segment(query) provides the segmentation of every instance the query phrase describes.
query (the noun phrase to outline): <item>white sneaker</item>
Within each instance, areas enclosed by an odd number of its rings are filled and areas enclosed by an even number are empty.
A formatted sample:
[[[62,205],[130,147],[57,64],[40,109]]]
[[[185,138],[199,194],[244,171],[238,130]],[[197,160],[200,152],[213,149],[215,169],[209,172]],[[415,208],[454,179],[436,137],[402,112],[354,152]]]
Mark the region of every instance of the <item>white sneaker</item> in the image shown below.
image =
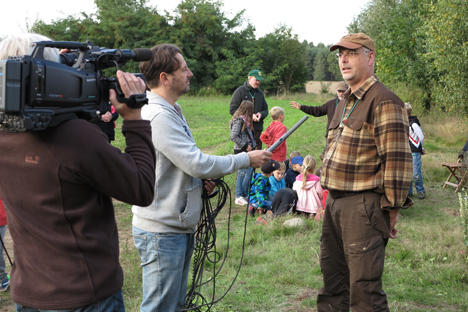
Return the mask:
[[[246,205],[248,202],[242,197],[237,197],[235,200],[235,204],[238,205]]]

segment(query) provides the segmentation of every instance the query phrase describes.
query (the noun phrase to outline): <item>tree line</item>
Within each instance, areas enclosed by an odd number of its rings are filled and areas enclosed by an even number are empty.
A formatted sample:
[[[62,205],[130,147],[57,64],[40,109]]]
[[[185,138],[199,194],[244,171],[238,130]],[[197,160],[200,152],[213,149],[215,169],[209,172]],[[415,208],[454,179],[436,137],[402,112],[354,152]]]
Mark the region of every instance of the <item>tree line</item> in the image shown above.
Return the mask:
[[[306,80],[342,80],[335,54],[329,52],[329,47],[321,43],[317,45],[306,41],[300,42],[289,26],[281,26],[257,40],[254,27],[244,19],[244,9],[229,18],[222,10],[222,3],[215,0],[183,0],[172,13],[166,12],[162,13],[147,4],[147,0],[95,0],[97,11],[91,14],[82,12],[77,16],[70,16],[47,23],[39,20],[32,25],[31,30],[61,41],[89,41],[101,47],[131,49],[139,47],[151,47],[159,43],[174,43],[182,49],[186,60],[194,75],[191,81],[192,92],[200,95],[219,94],[229,94],[244,81],[249,70],[255,68],[261,69],[265,77],[262,87],[269,95],[303,91]],[[376,72],[380,80],[389,85],[405,100],[411,101],[425,110],[438,109],[445,111],[461,111],[468,113],[468,93],[464,90],[468,84],[467,56],[468,52],[468,2],[464,0],[370,0],[366,7],[348,28],[349,32],[365,32],[376,41]],[[137,71],[137,64],[129,63],[124,70]]]
[[[244,9],[229,19],[222,10],[222,5],[219,1],[199,0],[183,0],[172,14],[158,12],[156,8],[149,6],[146,0],[95,0],[97,11],[91,14],[82,12],[77,16],[70,16],[47,23],[39,20],[32,25],[31,30],[61,41],[89,41],[101,47],[131,49],[139,47],[151,47],[159,43],[174,43],[182,49],[185,58],[194,75],[191,81],[192,92],[203,94],[221,93],[230,94],[245,80],[248,72],[255,68],[261,69],[266,77],[262,87],[270,94],[285,92],[303,91],[305,82],[312,79],[323,80],[331,80],[340,79],[339,71],[335,60],[327,58],[329,48],[321,44],[315,46],[307,41],[301,42],[289,27],[282,26],[256,40],[253,26],[245,21]],[[137,65],[129,63],[125,70],[137,71]]]
[[[376,70],[379,78],[401,92],[407,100],[411,100],[420,105],[422,110],[430,110],[460,113],[465,117],[468,113],[468,94],[466,90],[468,83],[468,2],[464,0],[372,0],[348,28],[350,32],[362,31],[369,35],[375,40],[377,53],[376,60]]]

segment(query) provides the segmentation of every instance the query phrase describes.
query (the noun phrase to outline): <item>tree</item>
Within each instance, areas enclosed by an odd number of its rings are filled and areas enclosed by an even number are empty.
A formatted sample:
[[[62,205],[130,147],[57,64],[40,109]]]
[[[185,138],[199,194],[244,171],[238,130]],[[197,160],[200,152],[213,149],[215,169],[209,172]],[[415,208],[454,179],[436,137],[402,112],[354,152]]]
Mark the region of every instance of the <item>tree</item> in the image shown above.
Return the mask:
[[[427,34],[422,30],[427,14],[426,5],[430,0],[372,0],[367,7],[349,27],[350,32],[364,32],[373,38],[376,44],[376,71],[379,78],[387,83],[394,84],[402,83],[408,86],[422,89],[425,96],[422,100],[425,109],[429,110],[431,105],[431,84],[434,74],[431,70],[428,60],[424,57]]]
[[[103,47],[129,49],[144,47],[150,47],[158,43],[166,42],[169,26],[165,18],[157,13],[156,10],[146,5],[147,0],[95,0],[97,8],[97,12],[91,15],[81,12],[79,17],[70,16],[64,19],[53,21],[50,25],[40,21],[32,25],[32,31],[46,35],[56,40],[65,41],[89,41],[95,45]],[[138,71],[138,63],[131,62],[123,68],[129,71]]]
[[[468,29],[467,25],[468,9],[468,3],[463,0],[438,0],[440,1],[430,3],[428,7],[430,14],[424,25],[427,32],[427,41],[426,45],[427,51],[426,58],[431,61],[434,70],[437,74],[433,92],[434,99],[437,105],[449,111],[468,113],[468,94],[465,89],[468,85]]]
[[[324,44],[320,43],[316,48],[317,52],[314,61],[314,66],[313,79],[315,80],[322,81],[329,80],[328,67],[328,63],[327,59],[329,54],[329,50]]]
[[[243,40],[249,41],[253,36],[253,30],[248,24],[245,30],[235,31],[233,30],[242,26],[243,18],[243,10],[235,15],[232,19],[228,19],[221,10],[221,3],[217,1],[199,0],[184,0],[177,7],[175,16],[170,19],[173,24],[171,35],[171,41],[174,42],[182,48],[186,60],[194,75],[192,79],[192,85],[195,89],[199,89],[204,86],[212,86],[220,71],[217,71],[216,67],[218,63],[228,57],[232,63],[234,57],[245,57],[244,44]],[[234,52],[232,54],[225,52],[230,50]]]
[[[305,46],[298,41],[297,35],[292,35],[291,28],[285,26],[281,26],[272,33],[266,35],[258,40],[257,48],[263,51],[262,57],[263,69],[267,76],[265,84],[267,90],[275,92],[288,92],[292,91],[303,90],[305,81],[307,80],[307,71],[305,58],[306,54]]]

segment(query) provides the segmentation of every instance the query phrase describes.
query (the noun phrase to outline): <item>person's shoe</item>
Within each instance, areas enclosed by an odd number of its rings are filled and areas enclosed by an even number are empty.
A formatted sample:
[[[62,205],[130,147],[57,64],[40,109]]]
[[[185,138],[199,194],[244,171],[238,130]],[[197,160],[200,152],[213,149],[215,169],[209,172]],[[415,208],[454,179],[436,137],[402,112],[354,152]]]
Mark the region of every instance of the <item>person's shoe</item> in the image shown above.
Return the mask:
[[[426,196],[424,192],[419,192],[417,195],[418,199],[424,199]]]
[[[235,200],[235,204],[238,205],[246,205],[247,203],[247,201],[242,197],[237,197]]]
[[[253,217],[255,214],[255,208],[253,206],[249,205],[248,210],[249,215]]]
[[[408,196],[405,201],[402,207],[400,208],[405,209],[407,209],[411,207],[411,205],[412,207],[414,203],[412,199]]]
[[[0,284],[0,292],[4,292],[8,290],[10,282],[9,278],[8,277],[4,279]]]

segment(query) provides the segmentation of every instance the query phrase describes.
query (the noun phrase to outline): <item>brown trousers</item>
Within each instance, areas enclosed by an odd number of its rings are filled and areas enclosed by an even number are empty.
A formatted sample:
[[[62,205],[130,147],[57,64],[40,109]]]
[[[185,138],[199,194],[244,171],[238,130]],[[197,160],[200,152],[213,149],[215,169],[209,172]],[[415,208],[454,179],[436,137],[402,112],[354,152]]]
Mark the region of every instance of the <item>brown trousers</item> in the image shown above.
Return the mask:
[[[350,309],[354,312],[373,311],[389,311],[386,295],[382,288],[382,275],[384,267],[385,246],[388,240],[389,226],[389,214],[380,208],[380,199],[382,195],[371,191],[357,192],[342,192],[330,191],[327,198],[322,233],[320,263],[323,276],[324,286],[319,292],[317,300],[317,312],[332,311],[349,311]]]

